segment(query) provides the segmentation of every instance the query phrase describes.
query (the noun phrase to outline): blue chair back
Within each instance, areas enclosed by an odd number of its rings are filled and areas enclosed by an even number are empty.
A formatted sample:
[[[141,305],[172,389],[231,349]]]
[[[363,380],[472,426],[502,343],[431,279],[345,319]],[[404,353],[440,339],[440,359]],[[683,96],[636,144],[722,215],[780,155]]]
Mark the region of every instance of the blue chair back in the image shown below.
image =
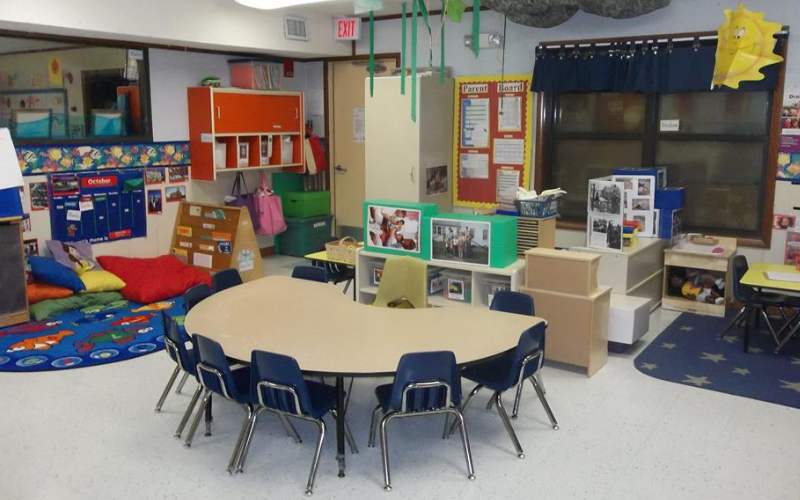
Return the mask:
[[[532,296],[518,292],[504,290],[496,293],[490,306],[491,310],[503,312],[512,313],[523,315],[534,316],[535,314],[534,300]]]
[[[198,284],[187,290],[184,295],[184,306],[187,313],[196,305],[213,294],[211,290],[206,284]]]
[[[403,405],[403,392],[408,385],[429,382],[444,382],[450,386],[450,402],[454,405],[460,404],[461,398],[461,387],[459,374],[454,353],[450,351],[436,351],[430,352],[410,353],[403,355],[399,361],[388,406],[396,410],[401,410]],[[432,388],[412,389],[407,392],[406,399],[406,412],[414,412],[439,409],[447,407],[446,389],[442,386]]]
[[[324,268],[309,266],[298,266],[293,269],[292,278],[295,278],[324,283],[328,283],[328,278],[326,270]]]
[[[220,394],[229,399],[236,400],[240,399],[229,364],[221,345],[217,342],[201,335],[194,334],[192,338],[197,365],[197,376],[203,386],[215,393]],[[220,375],[215,375],[214,371]]]
[[[178,364],[181,369],[191,374],[195,373],[194,361],[186,347],[185,340],[181,332],[177,321],[164,310],[162,316],[164,325],[165,343],[165,347],[171,357]]]
[[[749,266],[746,257],[743,255],[737,255],[733,257],[732,267],[733,281],[733,290],[735,299],[740,302],[746,304],[752,302],[756,294],[753,288],[740,282],[749,269]]]
[[[542,352],[541,356],[544,357],[546,324],[545,322],[541,322],[522,333],[518,342],[510,368],[508,383],[509,388],[515,385],[519,382],[519,376],[522,369],[525,358],[539,350]],[[534,359],[525,366],[525,370],[522,374],[523,379],[530,377],[538,370],[539,364],[539,359]]]
[[[293,357],[264,351],[253,351],[251,359],[252,379],[251,388],[253,392],[252,400],[262,402],[265,407],[291,414],[310,414],[314,411],[305,381],[297,361]],[[258,387],[259,382],[268,382],[293,388],[297,395],[300,409],[300,413],[298,413],[294,397],[290,391],[266,386]]]
[[[213,293],[217,293],[232,287],[240,285],[243,283],[241,276],[237,269],[227,269],[217,273],[212,276],[212,289]]]

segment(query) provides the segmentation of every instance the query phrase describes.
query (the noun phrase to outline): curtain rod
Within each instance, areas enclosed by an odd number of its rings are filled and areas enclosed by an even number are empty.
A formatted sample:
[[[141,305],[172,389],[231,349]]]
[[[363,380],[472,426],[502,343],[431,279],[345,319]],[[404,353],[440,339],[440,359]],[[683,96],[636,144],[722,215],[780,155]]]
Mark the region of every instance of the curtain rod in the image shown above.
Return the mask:
[[[675,36],[665,35],[654,35],[653,37],[641,36],[633,36],[629,38],[609,39],[602,39],[597,41],[585,40],[556,41],[539,43],[537,47],[542,49],[566,47],[608,47],[617,44],[630,44],[639,45],[649,43],[712,41],[718,40],[718,34],[699,34],[676,34]],[[774,36],[779,39],[784,39],[788,38],[790,31],[789,26],[784,26],[781,31],[777,32]]]

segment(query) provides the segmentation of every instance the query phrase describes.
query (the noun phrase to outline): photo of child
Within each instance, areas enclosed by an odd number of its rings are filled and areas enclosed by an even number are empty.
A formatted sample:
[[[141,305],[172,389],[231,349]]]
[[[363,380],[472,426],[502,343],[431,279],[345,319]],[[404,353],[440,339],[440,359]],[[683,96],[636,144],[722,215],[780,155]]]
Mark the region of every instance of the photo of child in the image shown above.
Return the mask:
[[[368,230],[368,237],[365,242],[366,247],[377,247],[388,248],[413,253],[420,253],[419,244],[421,214],[419,210],[369,205],[367,226]]]
[[[794,228],[796,224],[796,217],[788,215],[774,214],[773,229],[780,230],[786,230]]]
[[[800,133],[800,102],[794,102],[789,104],[784,105],[782,109],[781,124],[784,134],[796,135]]]

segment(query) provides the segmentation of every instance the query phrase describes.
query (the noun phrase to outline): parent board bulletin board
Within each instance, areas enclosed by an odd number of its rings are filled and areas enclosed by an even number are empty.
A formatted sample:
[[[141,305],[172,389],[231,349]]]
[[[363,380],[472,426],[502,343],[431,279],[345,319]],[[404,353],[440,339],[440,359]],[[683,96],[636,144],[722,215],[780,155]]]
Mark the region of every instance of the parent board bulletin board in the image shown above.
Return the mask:
[[[533,101],[530,91],[531,75],[506,75],[502,76],[473,76],[456,78],[454,124],[454,182],[454,205],[469,207],[496,207],[501,201],[514,202],[517,187],[528,187],[530,174]]]

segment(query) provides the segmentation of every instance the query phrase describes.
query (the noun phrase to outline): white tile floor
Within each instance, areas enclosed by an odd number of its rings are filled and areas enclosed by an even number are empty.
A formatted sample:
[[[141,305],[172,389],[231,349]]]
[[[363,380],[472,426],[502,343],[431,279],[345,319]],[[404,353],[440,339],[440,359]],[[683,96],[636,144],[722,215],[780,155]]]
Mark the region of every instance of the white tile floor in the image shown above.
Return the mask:
[[[544,370],[549,399],[562,429],[553,432],[531,388],[526,386],[520,419],[514,424],[528,457],[519,461],[497,415],[477,404],[466,414],[478,480],[467,482],[459,439],[440,440],[441,417],[393,422],[390,439],[394,491],[383,493],[379,449],[366,449],[369,415],[374,405],[373,386],[385,380],[357,379],[349,414],[362,453],[348,456],[348,477],[337,479],[333,433],[324,448],[314,497],[335,499],[374,498],[427,498],[658,499],[800,499],[800,410],[659,381],[641,374],[631,364],[636,354],[612,355],[607,366],[591,379],[571,370],[549,367]],[[244,413],[231,404],[215,400],[214,436],[205,439],[200,432],[190,450],[171,438],[194,385],[188,383],[183,395],[170,395],[160,415],[152,410],[173,366],[165,353],[161,353],[95,368],[33,374],[0,373],[0,500],[142,499],[301,498],[312,454],[313,426],[297,425],[306,442],[298,446],[286,437],[276,419],[265,415],[258,425],[244,475],[231,477],[224,471]],[[641,344],[645,344],[678,315],[658,311],[651,316],[651,330]],[[289,273],[297,259],[275,257],[267,259],[268,274]],[[483,393],[475,403],[485,403],[488,395]]]

